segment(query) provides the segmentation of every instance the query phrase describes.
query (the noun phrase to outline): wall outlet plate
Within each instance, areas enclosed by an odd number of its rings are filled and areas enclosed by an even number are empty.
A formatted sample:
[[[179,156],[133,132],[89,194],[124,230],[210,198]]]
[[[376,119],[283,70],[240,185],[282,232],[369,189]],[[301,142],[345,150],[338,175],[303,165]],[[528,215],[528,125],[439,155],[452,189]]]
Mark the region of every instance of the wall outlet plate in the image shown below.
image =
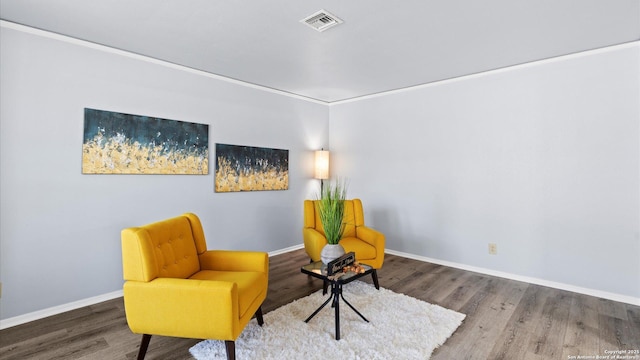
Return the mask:
[[[489,243],[488,246],[488,251],[490,255],[497,255],[497,244],[493,243]]]

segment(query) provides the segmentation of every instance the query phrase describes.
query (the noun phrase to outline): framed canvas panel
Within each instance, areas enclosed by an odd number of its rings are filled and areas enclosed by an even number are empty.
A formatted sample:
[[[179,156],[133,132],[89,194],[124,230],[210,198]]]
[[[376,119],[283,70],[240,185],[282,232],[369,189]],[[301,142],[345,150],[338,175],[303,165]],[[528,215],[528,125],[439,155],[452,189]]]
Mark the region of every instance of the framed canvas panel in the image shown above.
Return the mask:
[[[288,150],[223,144],[216,144],[215,192],[261,191],[270,190],[288,190]]]
[[[84,113],[84,135],[82,157],[82,174],[196,174],[201,175],[208,174],[208,125],[144,116],[126,114],[115,112],[85,108]]]

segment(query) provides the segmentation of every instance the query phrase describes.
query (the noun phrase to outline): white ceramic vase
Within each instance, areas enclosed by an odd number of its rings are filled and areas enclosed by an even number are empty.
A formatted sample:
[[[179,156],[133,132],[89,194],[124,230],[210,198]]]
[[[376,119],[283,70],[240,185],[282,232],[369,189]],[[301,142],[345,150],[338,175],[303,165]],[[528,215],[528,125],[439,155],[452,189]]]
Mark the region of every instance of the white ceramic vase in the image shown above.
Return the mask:
[[[326,244],[323,248],[321,252],[321,260],[325,265],[334,260],[344,255],[345,251],[341,244]]]

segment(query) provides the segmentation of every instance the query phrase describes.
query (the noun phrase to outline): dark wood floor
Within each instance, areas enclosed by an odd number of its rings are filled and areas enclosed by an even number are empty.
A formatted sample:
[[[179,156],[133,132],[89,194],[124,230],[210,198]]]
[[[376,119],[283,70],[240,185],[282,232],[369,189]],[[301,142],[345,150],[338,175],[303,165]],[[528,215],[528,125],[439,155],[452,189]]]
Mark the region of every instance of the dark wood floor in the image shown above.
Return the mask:
[[[569,359],[569,355],[603,355],[612,350],[640,350],[640,307],[520,282],[493,277],[391,255],[386,255],[384,267],[378,271],[380,286],[466,314],[464,322],[447,342],[434,352],[432,359]],[[120,298],[0,331],[0,359],[134,359],[139,345],[140,336],[131,333],[126,324],[122,299]],[[270,280],[268,296],[263,306],[265,313],[322,288],[321,282],[301,274],[298,268],[309,260],[302,249],[270,258]],[[199,340],[161,337],[152,337],[146,359],[191,359],[188,349]]]

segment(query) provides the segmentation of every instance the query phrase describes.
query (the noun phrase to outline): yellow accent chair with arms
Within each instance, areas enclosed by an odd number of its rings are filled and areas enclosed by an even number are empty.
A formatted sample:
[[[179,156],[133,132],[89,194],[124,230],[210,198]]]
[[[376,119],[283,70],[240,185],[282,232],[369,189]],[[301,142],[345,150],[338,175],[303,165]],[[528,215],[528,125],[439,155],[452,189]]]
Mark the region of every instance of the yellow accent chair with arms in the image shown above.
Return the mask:
[[[195,214],[187,213],[180,216],[146,225],[124,229],[121,234],[124,278],[126,282],[123,287],[126,318],[132,332],[143,335],[137,359],[144,359],[151,335],[204,339],[224,340],[228,359],[235,359],[235,341],[254,315],[261,326],[263,322],[261,306],[267,295],[269,262],[268,254],[263,252],[208,250],[201,222]]]
[[[353,199],[351,200],[345,200],[344,216],[345,228],[343,236],[339,242],[343,247],[347,253],[353,251],[357,261],[371,266],[375,269],[381,268],[384,262],[385,236],[380,232],[364,225],[364,213],[362,203],[360,199]],[[305,249],[311,261],[320,261],[320,254],[327,241],[324,234],[324,230],[320,218],[318,200],[304,200],[304,218],[303,237]],[[372,273],[374,284],[379,288],[376,272]]]

